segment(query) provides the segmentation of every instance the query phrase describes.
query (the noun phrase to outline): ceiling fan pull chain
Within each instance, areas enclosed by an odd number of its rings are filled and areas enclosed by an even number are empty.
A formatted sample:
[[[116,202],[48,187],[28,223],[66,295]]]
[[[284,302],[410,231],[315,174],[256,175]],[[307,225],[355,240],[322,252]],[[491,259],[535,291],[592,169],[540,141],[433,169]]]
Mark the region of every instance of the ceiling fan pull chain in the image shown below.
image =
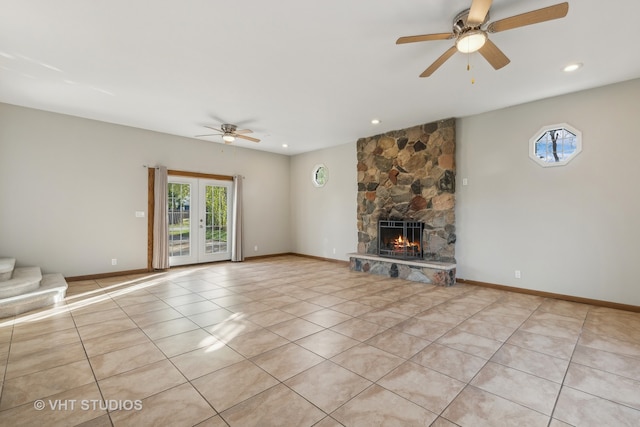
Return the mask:
[[[468,52],[467,55],[468,64],[467,65],[467,71],[471,71],[470,58],[471,53]],[[475,79],[472,75],[471,80],[471,84],[475,84]]]

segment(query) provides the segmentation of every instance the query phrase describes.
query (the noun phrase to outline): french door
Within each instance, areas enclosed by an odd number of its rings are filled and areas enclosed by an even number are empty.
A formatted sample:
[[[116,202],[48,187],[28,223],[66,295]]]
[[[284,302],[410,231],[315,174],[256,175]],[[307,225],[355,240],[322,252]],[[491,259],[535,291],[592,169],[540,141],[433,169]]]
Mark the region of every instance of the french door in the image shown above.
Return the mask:
[[[169,176],[168,185],[169,245],[169,260],[171,266],[226,260],[231,259],[230,244],[227,237],[231,235],[231,212],[232,200],[231,182],[187,177]]]

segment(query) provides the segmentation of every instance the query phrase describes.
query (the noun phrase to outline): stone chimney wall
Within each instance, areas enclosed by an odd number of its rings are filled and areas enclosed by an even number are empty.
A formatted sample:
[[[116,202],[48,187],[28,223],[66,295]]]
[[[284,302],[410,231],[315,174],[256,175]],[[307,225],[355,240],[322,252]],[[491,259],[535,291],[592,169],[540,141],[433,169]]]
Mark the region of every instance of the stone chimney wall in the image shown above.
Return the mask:
[[[377,224],[379,219],[425,221],[423,240],[424,259],[431,261],[455,262],[455,119],[448,119],[357,140],[358,178],[358,253],[375,255],[377,251]]]

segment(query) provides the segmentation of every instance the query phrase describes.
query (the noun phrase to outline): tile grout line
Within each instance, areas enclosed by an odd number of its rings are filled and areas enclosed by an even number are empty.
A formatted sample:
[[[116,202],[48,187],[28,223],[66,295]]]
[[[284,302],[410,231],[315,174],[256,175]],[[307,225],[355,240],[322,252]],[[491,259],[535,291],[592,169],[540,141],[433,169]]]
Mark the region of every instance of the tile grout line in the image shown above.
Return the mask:
[[[489,359],[486,359],[486,361],[469,380],[466,384],[460,391],[446,406],[438,416],[443,416],[447,409],[451,406],[458,396],[460,396],[463,392],[463,391],[469,387],[475,388],[491,394],[501,399],[504,399],[508,401],[523,407],[540,413],[540,412],[532,408],[530,408],[517,402],[507,399],[492,392],[482,389],[470,383],[474,382],[473,381],[480,373],[491,361],[491,360],[504,346],[507,342],[520,328],[527,320],[529,320],[538,309],[542,303],[542,301],[536,308],[536,309],[531,312],[527,318],[522,321],[519,325],[511,334],[508,338],[504,340],[500,346],[496,350]],[[490,306],[500,301],[500,299],[498,299],[485,307],[485,308]],[[471,316],[466,319],[467,320],[473,317],[478,314],[481,310],[480,311]],[[462,351],[448,346],[444,344],[440,344],[455,350]],[[475,355],[463,351],[464,353],[468,354]],[[475,335],[477,334],[469,333]],[[548,417],[551,419],[551,416]]]
[[[17,320],[17,316],[14,315],[9,322],[11,322],[11,332],[8,345],[7,355],[7,359],[5,363],[1,381],[0,382],[1,386],[0,393],[0,406],[3,400],[6,383],[6,377],[8,369],[9,364],[9,360],[11,353],[11,348],[13,344],[13,338],[15,326],[15,321]]]
[[[97,378],[92,363],[91,365],[90,359],[86,350],[85,344],[79,331],[78,328],[75,317],[73,315],[72,311],[69,311],[69,314],[73,322],[77,333],[80,339],[87,363],[88,364],[94,379],[96,387],[98,391],[103,402],[105,401],[104,395]],[[114,426],[114,424],[109,411],[104,411],[108,417],[110,423],[112,427]],[[111,301],[117,304],[113,299],[109,293],[107,293]],[[92,420],[98,418],[103,415],[99,415],[98,417],[92,418]]]

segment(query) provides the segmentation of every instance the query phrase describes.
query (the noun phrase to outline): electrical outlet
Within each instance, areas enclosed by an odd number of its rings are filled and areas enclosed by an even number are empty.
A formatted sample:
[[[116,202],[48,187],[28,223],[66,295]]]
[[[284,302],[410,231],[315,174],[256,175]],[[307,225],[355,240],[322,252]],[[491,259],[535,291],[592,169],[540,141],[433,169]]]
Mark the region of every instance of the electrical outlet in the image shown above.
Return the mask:
[[[117,259],[112,259],[111,261],[111,265],[115,266],[116,264],[117,266]]]
[[[519,270],[515,270],[515,278],[520,279],[521,277],[521,271]]]

